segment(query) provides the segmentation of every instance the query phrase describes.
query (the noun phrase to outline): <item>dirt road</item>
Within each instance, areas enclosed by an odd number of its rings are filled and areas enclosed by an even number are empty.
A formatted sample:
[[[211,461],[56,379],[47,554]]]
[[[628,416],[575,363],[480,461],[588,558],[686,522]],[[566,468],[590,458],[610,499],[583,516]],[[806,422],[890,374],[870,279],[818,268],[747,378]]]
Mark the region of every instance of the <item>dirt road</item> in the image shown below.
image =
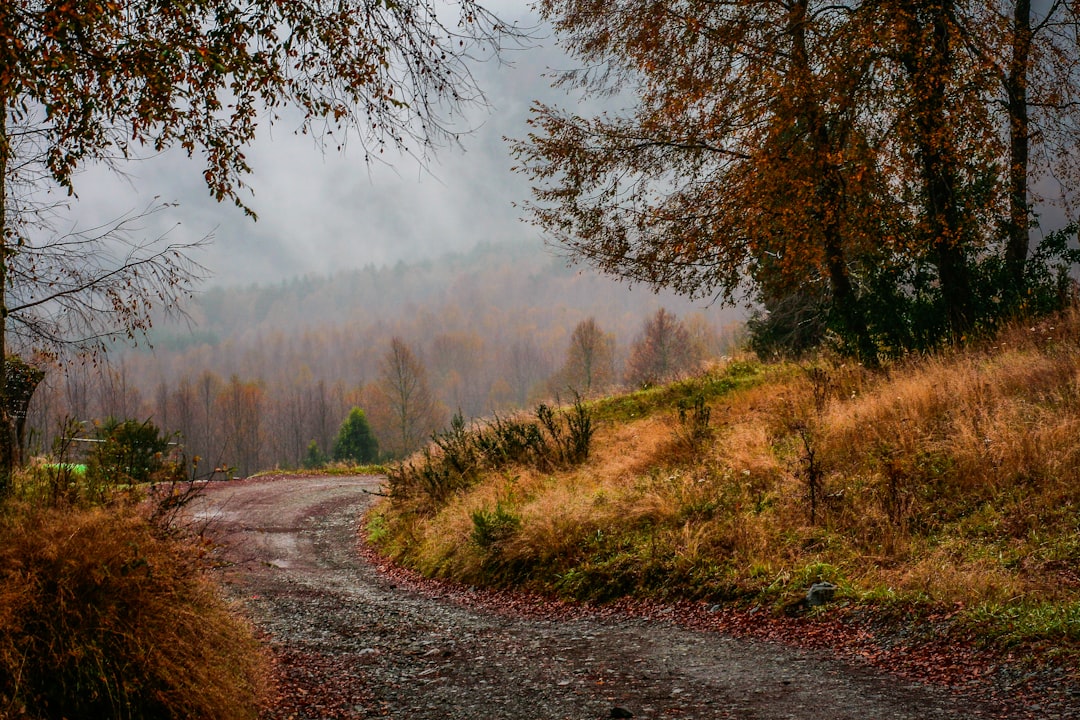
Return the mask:
[[[371,500],[364,490],[377,488],[377,478],[272,479],[213,484],[199,502],[195,517],[209,520],[235,564],[226,582],[270,641],[279,662],[280,696],[267,718],[398,718],[411,720],[596,719],[615,717],[654,718],[792,718],[820,720],[999,718],[1002,713],[958,699],[944,688],[921,686],[813,653],[779,645],[686,630],[667,618],[543,618],[481,608],[399,583],[362,559],[356,543],[357,519]]]

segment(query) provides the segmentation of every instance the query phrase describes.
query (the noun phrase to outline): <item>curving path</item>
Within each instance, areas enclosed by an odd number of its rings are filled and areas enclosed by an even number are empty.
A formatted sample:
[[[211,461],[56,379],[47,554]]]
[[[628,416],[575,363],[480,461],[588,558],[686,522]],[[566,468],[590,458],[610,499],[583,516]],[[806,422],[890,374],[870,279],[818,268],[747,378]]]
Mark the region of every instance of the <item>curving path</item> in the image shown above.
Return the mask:
[[[919,686],[808,652],[768,643],[688,631],[662,618],[623,618],[535,619],[473,607],[398,584],[362,559],[355,542],[358,519],[372,498],[364,492],[378,487],[378,477],[285,478],[212,484],[194,508],[195,519],[208,522],[234,564],[226,579],[230,591],[241,600],[275,652],[280,677],[279,696],[267,718],[398,718],[412,720],[585,720],[615,717],[852,720],[914,720],[1000,718],[1001,714],[965,703],[941,688]]]

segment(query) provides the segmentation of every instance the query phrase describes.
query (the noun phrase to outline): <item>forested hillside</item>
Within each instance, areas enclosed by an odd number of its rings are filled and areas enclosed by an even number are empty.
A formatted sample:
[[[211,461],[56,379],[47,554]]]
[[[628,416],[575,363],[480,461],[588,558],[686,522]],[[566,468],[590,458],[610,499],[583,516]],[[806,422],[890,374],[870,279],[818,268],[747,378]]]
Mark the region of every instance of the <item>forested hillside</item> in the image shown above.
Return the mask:
[[[363,408],[385,455],[400,455],[459,410],[467,418],[508,411],[557,394],[602,390],[623,382],[626,359],[643,333],[647,321],[662,307],[675,317],[680,345],[694,348],[680,363],[693,363],[724,353],[736,334],[741,313],[617,283],[572,267],[540,246],[508,243],[481,245],[473,251],[416,264],[345,271],[332,277],[303,277],[279,284],[210,288],[191,305],[187,323],[159,323],[150,338],[154,347],[114,352],[108,367],[76,364],[51,370],[30,411],[28,441],[31,454],[49,450],[65,417],[83,421],[86,434],[94,421],[110,417],[150,420],[167,432],[178,432],[189,457],[200,456],[202,468],[229,466],[244,474],[275,466],[294,467],[331,456],[338,428],[354,406]],[[404,409],[391,381],[391,340],[400,340],[397,369],[427,388],[428,398],[413,396]],[[593,383],[582,380],[582,364],[593,362],[592,349],[602,370]],[[592,337],[576,331],[581,325],[596,331]],[[572,340],[596,344],[576,350]]]

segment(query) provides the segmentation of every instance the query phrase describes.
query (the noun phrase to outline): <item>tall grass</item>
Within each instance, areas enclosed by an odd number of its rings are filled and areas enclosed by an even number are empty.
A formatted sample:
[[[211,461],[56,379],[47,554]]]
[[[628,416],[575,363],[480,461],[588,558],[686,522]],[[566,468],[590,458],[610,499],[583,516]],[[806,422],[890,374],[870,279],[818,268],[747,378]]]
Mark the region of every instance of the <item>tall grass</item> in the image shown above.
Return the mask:
[[[947,604],[992,608],[971,622],[1029,613],[1031,621],[1009,620],[1019,627],[1034,628],[1040,618],[1072,618],[1080,593],[1080,314],[1069,312],[1034,326],[1013,325],[979,347],[904,360],[879,373],[825,358],[811,366],[735,364],[672,385],[599,401],[591,408],[600,422],[589,459],[578,467],[545,471],[516,466],[481,474],[470,486],[448,494],[436,511],[417,515],[406,502],[386,502],[376,510],[385,549],[427,573],[497,584],[517,583],[573,597],[603,599],[626,594],[670,598],[739,599],[783,607],[818,579],[836,582],[847,601]],[[475,542],[476,517],[506,519],[497,542]],[[1068,622],[1057,620],[1024,632],[1066,638]],[[1067,608],[1058,614],[1045,611],[1048,604]]]
[[[67,505],[46,506],[9,502],[0,511],[0,717],[53,718],[256,718],[265,681],[264,656],[248,625],[237,617],[206,576],[198,540],[148,519],[148,511],[132,503],[83,507]]]

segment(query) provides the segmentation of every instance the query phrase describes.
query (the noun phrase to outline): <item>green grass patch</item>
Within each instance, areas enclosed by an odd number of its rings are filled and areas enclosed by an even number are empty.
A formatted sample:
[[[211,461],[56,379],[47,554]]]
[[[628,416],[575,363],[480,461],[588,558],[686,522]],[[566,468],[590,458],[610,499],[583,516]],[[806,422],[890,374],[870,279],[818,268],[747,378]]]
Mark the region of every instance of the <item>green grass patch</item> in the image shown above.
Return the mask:
[[[667,411],[700,397],[709,402],[713,401],[737,390],[754,386],[780,371],[786,370],[786,366],[764,366],[756,362],[737,360],[728,363],[720,368],[695,377],[622,394],[600,398],[588,404],[597,421],[628,423],[642,419],[658,411]]]
[[[1056,645],[1080,643],[1080,601],[1060,603],[1019,601],[1013,604],[985,603],[967,611],[963,616],[963,623],[985,642],[1010,647],[1029,645],[1033,643]]]

